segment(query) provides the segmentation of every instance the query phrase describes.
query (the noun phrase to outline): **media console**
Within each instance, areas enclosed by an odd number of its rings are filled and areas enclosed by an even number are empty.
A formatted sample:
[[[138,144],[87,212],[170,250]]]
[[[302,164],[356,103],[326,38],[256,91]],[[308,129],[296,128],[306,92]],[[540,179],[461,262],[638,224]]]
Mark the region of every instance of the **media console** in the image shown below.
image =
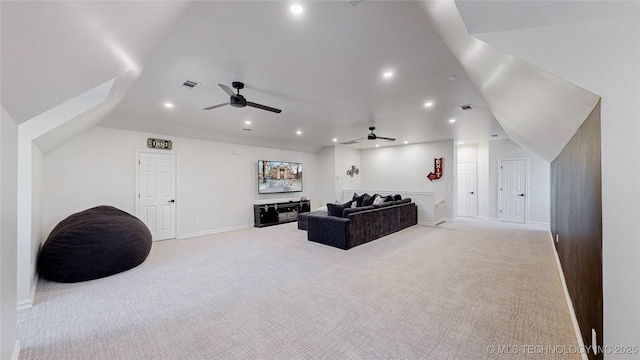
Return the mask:
[[[302,200],[300,201],[294,201],[259,204],[254,204],[254,227],[262,227],[296,221],[299,213],[310,212],[310,200]]]

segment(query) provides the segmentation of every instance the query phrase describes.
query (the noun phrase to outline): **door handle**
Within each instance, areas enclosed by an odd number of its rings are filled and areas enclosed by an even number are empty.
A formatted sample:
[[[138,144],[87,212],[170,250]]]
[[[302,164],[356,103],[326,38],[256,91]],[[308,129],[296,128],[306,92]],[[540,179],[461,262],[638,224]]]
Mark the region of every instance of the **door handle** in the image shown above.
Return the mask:
[[[169,203],[173,203],[176,201],[173,199],[168,201]]]
[[[524,194],[518,194],[518,196],[520,196],[524,197],[526,195]]]
[[[469,194],[474,194],[474,192],[469,192]]]

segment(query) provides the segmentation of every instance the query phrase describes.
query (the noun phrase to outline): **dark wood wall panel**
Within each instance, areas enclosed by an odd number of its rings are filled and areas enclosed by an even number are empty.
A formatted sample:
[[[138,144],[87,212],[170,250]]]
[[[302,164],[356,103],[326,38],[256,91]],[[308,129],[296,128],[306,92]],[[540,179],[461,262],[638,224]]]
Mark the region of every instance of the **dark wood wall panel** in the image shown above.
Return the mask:
[[[592,345],[591,329],[596,329],[598,343],[602,348],[603,330],[602,249],[602,220],[600,103],[598,102],[591,113],[571,140],[551,164],[551,231],[554,237],[558,234],[559,241],[555,244],[559,257],[585,345]],[[590,352],[589,359],[602,359],[602,353],[597,356]]]

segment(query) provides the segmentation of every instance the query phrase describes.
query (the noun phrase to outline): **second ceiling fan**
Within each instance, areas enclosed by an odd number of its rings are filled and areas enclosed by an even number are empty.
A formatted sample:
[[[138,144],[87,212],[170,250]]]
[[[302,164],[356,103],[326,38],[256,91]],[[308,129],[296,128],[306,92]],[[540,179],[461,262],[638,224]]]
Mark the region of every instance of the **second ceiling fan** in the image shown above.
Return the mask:
[[[356,139],[341,143],[342,145],[346,145],[355,144],[360,142],[360,140],[366,140],[364,139],[371,140],[377,140],[394,141],[397,139],[393,138],[377,136],[374,132],[375,128],[375,126],[370,126],[369,128],[370,132],[367,136],[366,138],[362,138]]]
[[[237,89],[237,93],[227,86],[222,84],[218,84],[230,97],[229,102],[224,103],[204,108],[203,110],[209,110],[224,106],[229,105],[236,107],[243,107],[248,106],[272,112],[277,113],[281,113],[282,110],[252,102],[246,100],[244,96],[240,94],[240,89],[243,89],[245,85],[241,82],[235,81],[232,84],[233,88]]]

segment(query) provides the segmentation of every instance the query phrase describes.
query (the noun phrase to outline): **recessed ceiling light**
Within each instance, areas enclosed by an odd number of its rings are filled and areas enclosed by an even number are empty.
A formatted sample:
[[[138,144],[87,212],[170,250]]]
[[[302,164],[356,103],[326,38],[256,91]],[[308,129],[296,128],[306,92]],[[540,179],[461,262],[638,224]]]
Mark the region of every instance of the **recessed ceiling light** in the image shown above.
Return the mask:
[[[175,106],[171,103],[167,103],[169,102],[165,103],[164,102],[164,106],[167,108],[172,108]]]
[[[455,123],[456,121],[457,120],[453,118],[449,120],[449,123]]]
[[[244,122],[246,125],[250,125],[251,123],[251,121],[247,120]]]
[[[445,78],[447,78],[447,80],[452,81],[456,80],[457,78],[456,76],[452,74],[453,75],[449,75]]]
[[[408,141],[404,141],[404,144],[408,144]]]
[[[298,15],[302,13],[303,11],[303,7],[299,4],[295,4],[290,7],[290,10],[293,14]]]
[[[337,142],[338,139],[337,138],[333,138],[332,140],[333,142]]]
[[[461,141],[457,143],[459,144],[460,145],[464,144],[465,143]]]
[[[377,144],[374,146],[378,147],[381,145]]]
[[[383,77],[386,78],[391,78],[393,76],[393,72],[389,71],[387,71],[383,73]]]
[[[423,105],[426,107],[431,107],[433,106],[433,102],[429,101],[430,102],[427,102]]]
[[[301,132],[303,131],[300,130],[296,131],[297,136],[298,135],[301,135],[303,133]]]

